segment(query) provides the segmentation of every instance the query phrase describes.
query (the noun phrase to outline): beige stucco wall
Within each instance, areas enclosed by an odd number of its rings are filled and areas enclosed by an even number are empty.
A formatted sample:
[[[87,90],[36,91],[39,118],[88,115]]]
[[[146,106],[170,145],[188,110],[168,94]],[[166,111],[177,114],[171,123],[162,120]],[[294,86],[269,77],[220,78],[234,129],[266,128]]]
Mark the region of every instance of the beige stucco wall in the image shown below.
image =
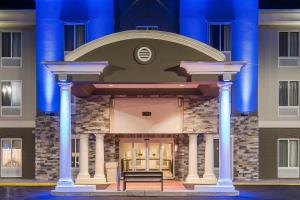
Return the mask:
[[[110,112],[110,132],[113,133],[182,133],[183,119],[183,101],[181,106],[178,105],[178,98],[114,98],[114,105]],[[142,112],[151,112],[151,116],[142,116]]]
[[[22,68],[0,68],[0,81],[5,80],[22,80],[22,117],[6,117],[0,116],[0,125],[5,125],[4,120],[7,124],[11,124],[13,128],[22,124],[26,124],[23,126],[28,126],[33,123],[35,119],[36,103],[36,93],[35,62],[35,27],[20,27],[18,28],[9,28],[11,29],[0,28],[0,32],[3,31],[22,31]],[[8,121],[12,122],[16,121],[20,123],[8,123]]]
[[[296,80],[300,81],[300,66],[293,68],[278,68],[278,32],[286,30],[287,31],[292,30],[292,31],[296,30],[300,31],[300,26],[296,27],[282,26],[260,26],[259,35],[259,84],[258,93],[259,103],[258,107],[259,121],[300,121],[300,117],[283,117],[278,116],[278,106],[279,102],[278,93],[278,88],[279,80]]]

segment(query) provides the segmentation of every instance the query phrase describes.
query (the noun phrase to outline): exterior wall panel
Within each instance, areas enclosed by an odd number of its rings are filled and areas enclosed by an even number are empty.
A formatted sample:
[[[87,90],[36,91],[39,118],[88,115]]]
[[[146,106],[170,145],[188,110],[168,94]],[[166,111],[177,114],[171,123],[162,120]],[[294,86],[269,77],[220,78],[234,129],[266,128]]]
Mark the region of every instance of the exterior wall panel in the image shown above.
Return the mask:
[[[259,91],[258,95],[259,101],[259,113],[258,111],[260,121],[300,121],[300,116],[290,117],[283,117],[278,115],[279,95],[279,80],[296,80],[300,81],[300,65],[297,67],[278,67],[278,31],[300,30],[300,27],[290,26],[261,26],[259,32]]]
[[[33,132],[32,134],[33,129],[31,128],[0,128],[0,138],[21,138],[22,140],[22,178],[27,179],[34,179],[35,177],[35,147],[34,149],[35,139]]]
[[[35,28],[23,28],[3,29],[3,27],[0,31],[22,31],[22,68],[6,68],[0,67],[0,81],[7,80],[22,80],[22,117],[5,117],[0,115],[0,121],[16,121],[20,120],[29,121],[34,121],[35,119],[36,102],[35,97],[35,91],[36,87],[35,80],[36,80],[35,75]],[[1,103],[1,98],[0,101]]]
[[[278,178],[277,171],[277,140],[280,138],[295,138],[300,139],[300,129],[286,128],[263,128],[265,129],[260,129],[259,134],[259,163],[260,179],[276,179]]]

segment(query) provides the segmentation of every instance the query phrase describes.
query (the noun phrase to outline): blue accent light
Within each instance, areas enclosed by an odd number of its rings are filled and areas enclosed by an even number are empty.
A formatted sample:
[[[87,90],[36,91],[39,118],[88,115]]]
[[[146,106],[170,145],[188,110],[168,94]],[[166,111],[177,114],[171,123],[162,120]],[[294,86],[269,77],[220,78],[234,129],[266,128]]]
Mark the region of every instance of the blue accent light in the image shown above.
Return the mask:
[[[257,103],[258,81],[258,0],[243,0],[243,3],[239,0],[232,0],[234,3],[235,19],[232,25],[232,60],[237,61],[246,61],[249,63],[244,67],[242,68],[241,72],[237,74],[236,79],[233,85],[233,95],[232,102],[234,111],[243,113],[256,112],[257,110]]]
[[[180,34],[203,42],[208,44],[208,25],[206,20],[207,8],[207,4],[210,2],[207,0],[180,0],[180,30]]]
[[[234,0],[180,0],[180,34],[193,38],[205,43],[208,43],[208,26],[210,22],[213,23],[218,22],[222,23],[227,22],[232,24],[232,61],[247,61],[248,63],[237,75],[233,86],[232,105],[234,111],[242,113],[257,112],[257,106],[258,74],[258,0]]]
[[[37,54],[36,56],[37,98],[37,110],[43,112],[59,112],[59,88],[56,82],[54,75],[50,73],[42,63],[42,61],[64,61],[64,22],[72,23],[88,21],[87,36],[88,41],[96,39],[105,35],[113,33],[114,29],[114,0],[78,0],[74,1],[68,0],[36,0],[36,50]]]
[[[91,41],[112,33],[114,32],[114,0],[87,0],[88,4],[89,16],[87,40]]]
[[[64,59],[64,51],[63,46],[64,42],[63,35],[64,34],[63,23],[60,19],[61,12],[62,0],[36,0],[36,56],[37,92],[37,110],[44,112],[59,112],[59,88],[56,82],[54,75],[50,73],[42,63],[42,61],[58,61]]]

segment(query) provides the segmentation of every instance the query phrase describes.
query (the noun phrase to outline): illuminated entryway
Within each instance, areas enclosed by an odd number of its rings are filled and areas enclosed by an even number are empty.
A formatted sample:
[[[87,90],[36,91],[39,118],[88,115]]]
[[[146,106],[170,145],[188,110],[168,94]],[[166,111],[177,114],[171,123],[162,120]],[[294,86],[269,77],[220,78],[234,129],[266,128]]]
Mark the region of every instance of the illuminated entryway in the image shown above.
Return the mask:
[[[104,135],[115,134],[179,134],[187,133],[189,138],[188,143],[188,157],[186,182],[198,184],[202,182],[198,174],[198,152],[197,137],[199,133],[205,133],[205,158],[206,156],[204,178],[212,177],[213,169],[213,132],[202,126],[212,119],[209,117],[219,117],[219,139],[220,158],[219,179],[212,185],[197,185],[193,188],[198,192],[234,195],[238,194],[232,182],[231,164],[232,162],[230,137],[231,133],[231,86],[234,77],[246,63],[242,62],[225,62],[225,55],[218,51],[200,42],[176,34],[157,31],[150,32],[126,31],[101,38],[79,48],[66,56],[63,62],[57,62],[45,61],[44,64],[53,74],[58,75],[59,84],[61,92],[60,105],[60,168],[59,180],[55,189],[55,193],[75,191],[96,191],[96,186],[74,185],[71,175],[70,143],[72,127],[71,118],[71,93],[77,97],[84,98],[100,95],[112,95],[110,101],[107,105],[113,113],[109,112],[110,116],[103,118],[109,119],[109,124],[100,122],[97,127],[92,122],[87,129],[82,129],[81,137],[87,134],[96,134],[96,150],[95,167],[95,174],[99,173],[99,179],[104,180]],[[184,122],[184,118],[167,126],[154,126],[165,120],[155,116],[155,112],[147,109],[138,110],[134,116],[138,119],[144,119],[141,124],[124,121],[121,125],[119,118],[133,111],[126,106],[121,107],[123,112],[116,113],[118,105],[115,95],[124,98],[124,95],[136,96],[145,95],[179,95],[180,99],[174,97],[174,108],[182,109],[181,95],[199,95],[204,98],[214,98],[219,97],[219,104],[218,113],[202,117],[206,118],[198,122],[191,122],[184,128],[166,132],[162,127],[173,127]],[[119,163],[127,170],[159,170],[166,171],[165,166],[173,165],[175,159],[164,160],[163,141],[136,141],[132,140],[119,146]],[[154,47],[155,54],[154,61],[144,66],[134,60],[132,55],[137,47],[147,42],[148,47]],[[86,164],[82,174],[91,180]],[[142,130],[132,129],[128,125],[142,125]],[[183,88],[190,83],[198,85],[191,88]],[[169,87],[170,83],[177,84],[177,88]],[[90,115],[86,122],[91,121],[95,116]],[[81,160],[80,167],[84,163],[88,163],[88,160]],[[173,166],[168,171],[173,175]],[[200,108],[191,112],[201,112]],[[88,139],[86,137],[85,142],[86,148]],[[80,156],[80,158],[88,158],[88,156]],[[160,107],[165,108],[160,101]],[[173,159],[173,149],[170,154]],[[151,123],[146,126],[148,121],[156,123]],[[209,129],[217,126],[213,124]],[[89,155],[87,150],[84,155]],[[118,155],[113,155],[115,160]],[[133,103],[133,107],[138,105]]]
[[[127,171],[163,171],[164,178],[167,179],[173,178],[174,167],[173,162],[174,164],[174,144],[172,140],[146,139],[142,139],[130,140],[125,139],[120,141],[120,150],[119,148],[120,161],[119,159],[121,173]]]

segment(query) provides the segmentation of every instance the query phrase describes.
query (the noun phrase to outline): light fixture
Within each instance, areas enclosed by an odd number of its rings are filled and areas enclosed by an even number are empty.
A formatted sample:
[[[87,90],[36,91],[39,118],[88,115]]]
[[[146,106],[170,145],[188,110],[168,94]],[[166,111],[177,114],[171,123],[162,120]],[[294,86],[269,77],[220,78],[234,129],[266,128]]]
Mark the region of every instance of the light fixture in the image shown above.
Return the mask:
[[[183,84],[178,85],[181,87],[182,87],[186,86]]]
[[[114,86],[111,84],[107,86],[112,87]]]

